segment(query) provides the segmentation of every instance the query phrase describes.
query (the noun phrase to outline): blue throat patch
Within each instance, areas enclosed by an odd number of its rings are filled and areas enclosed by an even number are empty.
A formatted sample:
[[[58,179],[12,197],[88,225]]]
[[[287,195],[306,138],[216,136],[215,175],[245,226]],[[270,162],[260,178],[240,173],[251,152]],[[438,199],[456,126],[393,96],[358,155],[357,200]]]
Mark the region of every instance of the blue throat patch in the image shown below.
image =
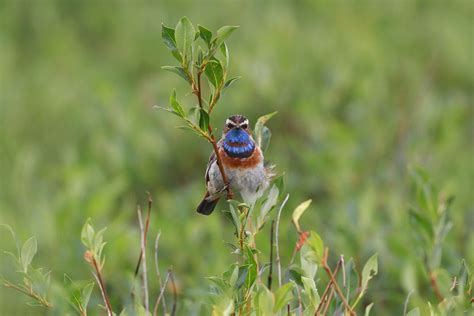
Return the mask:
[[[246,158],[252,155],[255,148],[255,145],[248,134],[244,131],[240,129],[232,129],[225,135],[225,139],[223,145],[225,152],[230,156],[236,158]]]

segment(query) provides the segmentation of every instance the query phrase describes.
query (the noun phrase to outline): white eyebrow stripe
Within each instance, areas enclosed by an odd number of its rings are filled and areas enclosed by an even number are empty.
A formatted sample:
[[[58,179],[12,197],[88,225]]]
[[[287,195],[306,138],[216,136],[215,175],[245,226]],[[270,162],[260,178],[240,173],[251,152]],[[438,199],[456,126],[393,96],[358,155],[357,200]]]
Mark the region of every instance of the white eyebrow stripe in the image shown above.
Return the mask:
[[[248,125],[249,124],[249,120],[247,118],[245,121],[239,124],[239,126],[246,125],[244,124]]]
[[[236,124],[232,121],[229,119],[226,120],[226,125],[230,124],[234,126],[236,126]]]

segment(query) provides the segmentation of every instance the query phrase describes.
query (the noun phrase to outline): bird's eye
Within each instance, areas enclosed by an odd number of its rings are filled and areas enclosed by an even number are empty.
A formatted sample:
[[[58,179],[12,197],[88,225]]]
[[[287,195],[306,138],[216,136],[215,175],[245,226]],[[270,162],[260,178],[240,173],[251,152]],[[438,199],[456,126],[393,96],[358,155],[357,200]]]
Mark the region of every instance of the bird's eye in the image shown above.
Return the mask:
[[[247,124],[243,124],[239,126],[243,129],[247,129],[248,127],[248,125]]]
[[[226,127],[230,129],[234,127],[235,126],[231,123],[228,123],[227,125],[228,126]]]

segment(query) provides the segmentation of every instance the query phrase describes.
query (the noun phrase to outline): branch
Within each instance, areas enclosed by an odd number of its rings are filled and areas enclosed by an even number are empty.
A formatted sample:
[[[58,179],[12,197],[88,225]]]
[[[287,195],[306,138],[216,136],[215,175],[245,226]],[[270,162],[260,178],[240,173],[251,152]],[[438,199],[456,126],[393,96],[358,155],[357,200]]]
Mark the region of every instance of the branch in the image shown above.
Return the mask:
[[[270,234],[270,257],[269,272],[267,284],[268,289],[271,290],[272,283],[273,257],[273,244],[274,246],[273,240],[274,232],[275,222],[276,221],[272,220]]]
[[[209,133],[209,137],[208,141],[212,144],[214,152],[216,156],[217,162],[227,193],[227,200],[233,199],[233,193],[230,187],[228,179],[223,166],[222,161],[217,144],[215,137],[214,137],[212,128],[209,122],[207,128]],[[201,75],[207,65],[205,62],[200,68],[197,73],[197,86],[193,81],[192,85],[193,89],[193,92],[196,96],[198,100],[199,108],[203,109],[202,102]],[[216,102],[213,97],[211,104],[209,104],[209,116]],[[220,89],[216,89],[218,95]]]
[[[171,312],[171,316],[173,316],[176,314],[177,300],[177,291],[175,282],[173,274],[172,269],[169,269],[168,272],[170,274],[170,278],[172,286],[173,298],[173,303]]]
[[[441,302],[445,299],[444,298],[440,290],[438,285],[436,276],[434,272],[435,271],[430,271],[429,274],[431,287],[432,287],[435,294],[439,302]]]
[[[5,279],[2,280],[4,286],[7,288],[11,288],[34,299],[44,306],[50,308],[54,306],[48,301],[40,295],[32,291],[32,289],[28,289],[30,290],[28,291],[21,287],[16,285]]]
[[[168,273],[163,285],[162,287],[160,283],[160,293],[156,301],[153,313],[153,316],[157,316],[158,308],[160,302],[164,294],[164,293],[166,286],[168,283],[171,273],[169,270]],[[166,308],[164,311],[164,315],[166,315]],[[163,307],[164,305],[165,299],[164,301],[163,299]]]
[[[160,292],[160,293],[165,290],[164,289],[166,285],[168,277],[167,278],[164,285],[163,285],[159,268],[158,261],[158,249],[159,241],[161,234],[161,232],[159,232],[155,240],[155,249],[154,253],[155,269],[156,274],[159,282]],[[167,301],[163,299],[163,314],[166,315],[167,313],[166,302]],[[157,304],[159,304],[159,300],[157,300]],[[154,315],[156,315],[156,312],[154,312]],[[155,306],[156,310],[157,306]]]
[[[315,313],[315,316],[316,316],[320,315],[320,311],[325,301],[327,301],[326,309],[323,313],[324,316],[326,313],[328,305],[332,298],[332,292],[334,291],[329,292],[332,287],[332,283],[330,282],[329,282],[326,287],[321,298],[320,304],[319,304]],[[339,260],[333,273],[336,276],[339,271],[340,267],[344,268],[342,256],[341,256]],[[328,293],[329,293],[329,297],[327,297]]]
[[[277,216],[275,228],[275,239],[276,257],[276,261],[278,277],[278,282],[280,288],[282,284],[281,269],[281,260],[280,258],[278,236],[280,219],[282,210],[286,204],[289,198],[289,194],[287,194],[279,209]]]
[[[147,192],[148,198],[148,205],[146,222],[144,234],[145,238],[145,248],[146,246],[146,236],[148,232],[152,205],[153,201],[149,192]],[[135,278],[137,275],[141,264],[142,258],[143,253],[141,252],[144,250],[141,250],[138,260],[135,270]]]
[[[342,301],[345,307],[349,312],[351,316],[355,316],[356,315],[348,303],[346,299],[338,285],[334,275],[331,271],[331,270],[327,263],[328,253],[328,249],[326,246],[324,253],[321,263],[324,269],[330,278],[330,283],[331,281],[338,295]]]
[[[101,292],[104,301],[108,316],[112,316],[113,314],[112,308],[107,294],[103,279],[101,275],[100,269],[94,256],[91,251],[86,251],[84,255],[85,260],[92,265],[92,266],[95,271],[95,273],[93,273],[94,278],[95,278]]]
[[[141,208],[137,206],[137,211],[141,236],[141,246],[142,270],[142,277],[144,296],[144,303],[146,314],[150,313],[149,312],[149,297],[148,286],[147,275],[146,252],[146,231],[144,227],[141,212]]]

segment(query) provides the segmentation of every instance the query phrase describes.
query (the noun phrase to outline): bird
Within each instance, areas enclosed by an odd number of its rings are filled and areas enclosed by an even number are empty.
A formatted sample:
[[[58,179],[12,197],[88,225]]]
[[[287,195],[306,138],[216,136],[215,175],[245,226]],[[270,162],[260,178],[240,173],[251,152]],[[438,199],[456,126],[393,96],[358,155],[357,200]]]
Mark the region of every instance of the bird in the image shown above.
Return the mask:
[[[239,192],[244,202],[250,205],[254,203],[262,194],[268,186],[271,175],[269,170],[264,164],[264,157],[261,149],[252,137],[252,133],[249,124],[249,120],[244,116],[239,114],[230,116],[226,119],[223,131],[222,138],[218,141],[217,146],[224,171],[228,179],[228,184],[233,192]],[[197,212],[204,215],[210,215],[214,210],[219,199],[225,194],[226,188],[219,167],[215,152],[211,153],[205,173],[205,183],[207,191],[203,199],[197,207]]]

